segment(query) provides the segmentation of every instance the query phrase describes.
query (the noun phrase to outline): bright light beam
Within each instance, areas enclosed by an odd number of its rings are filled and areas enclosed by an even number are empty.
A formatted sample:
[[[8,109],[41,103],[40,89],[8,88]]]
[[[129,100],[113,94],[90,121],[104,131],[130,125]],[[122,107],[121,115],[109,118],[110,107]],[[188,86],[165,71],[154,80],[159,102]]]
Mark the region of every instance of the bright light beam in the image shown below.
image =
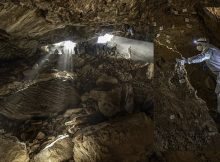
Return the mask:
[[[98,39],[97,43],[103,44],[111,41],[114,36],[109,34],[106,34],[103,36],[98,37]]]
[[[74,43],[71,41],[65,41],[64,44],[64,50],[69,51],[67,52],[71,52],[71,55],[73,53],[74,49],[74,48],[76,45],[76,43]]]

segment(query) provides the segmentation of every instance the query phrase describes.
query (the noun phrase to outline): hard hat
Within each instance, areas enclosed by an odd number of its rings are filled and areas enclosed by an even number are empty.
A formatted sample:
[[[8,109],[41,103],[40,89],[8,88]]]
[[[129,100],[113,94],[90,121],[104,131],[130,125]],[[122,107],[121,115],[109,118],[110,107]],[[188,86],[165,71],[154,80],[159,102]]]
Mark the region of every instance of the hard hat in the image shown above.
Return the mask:
[[[202,44],[206,43],[204,44],[208,43],[208,40],[205,38],[200,38],[194,41],[195,44],[201,44],[202,42]]]

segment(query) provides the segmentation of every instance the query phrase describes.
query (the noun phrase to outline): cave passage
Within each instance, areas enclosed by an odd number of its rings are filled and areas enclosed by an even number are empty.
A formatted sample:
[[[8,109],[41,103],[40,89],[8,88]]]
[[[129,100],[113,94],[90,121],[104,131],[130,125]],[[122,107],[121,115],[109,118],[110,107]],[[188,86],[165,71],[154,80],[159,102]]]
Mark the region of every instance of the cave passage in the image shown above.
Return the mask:
[[[0,162],[187,162],[220,162],[220,116],[217,110],[217,97],[215,90],[218,79],[205,65],[218,65],[220,42],[220,13],[219,0],[202,0],[198,1],[186,0],[182,1],[178,0],[88,0],[81,1],[73,0],[55,0],[51,1],[35,0],[12,0],[0,2]]]

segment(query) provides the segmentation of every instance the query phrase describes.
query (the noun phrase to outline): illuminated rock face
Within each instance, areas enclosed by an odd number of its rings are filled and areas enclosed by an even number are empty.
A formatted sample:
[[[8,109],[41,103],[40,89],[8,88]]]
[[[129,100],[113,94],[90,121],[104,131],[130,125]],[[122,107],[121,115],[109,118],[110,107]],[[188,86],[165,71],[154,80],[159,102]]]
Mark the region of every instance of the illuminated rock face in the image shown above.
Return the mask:
[[[5,136],[0,135],[0,144],[1,142],[0,149],[0,161],[5,162],[28,162],[29,160],[29,156],[28,156],[26,148],[25,143],[22,143],[18,141],[15,137]]]
[[[113,161],[119,161],[123,162],[126,161],[130,162],[137,161],[145,161],[150,152],[153,142],[153,125],[152,121],[146,118],[145,114],[139,113],[141,114],[137,114],[119,119],[116,119],[112,121],[96,125],[89,128],[85,131],[76,136],[73,141],[75,143],[73,151],[74,151],[74,160],[77,162],[91,162],[104,161],[108,162]],[[94,133],[93,130],[97,130]]]
[[[50,142],[46,147],[33,158],[32,162],[49,162],[47,161],[56,162],[60,162],[71,159],[73,155],[73,145],[74,145],[69,137],[63,137],[63,139],[61,135],[61,137],[56,139],[55,140]]]
[[[151,84],[148,84],[140,90],[136,90],[137,85],[132,85],[133,80],[137,79],[140,83],[148,82],[150,83],[150,79],[147,78],[147,72],[150,65],[140,62],[136,62],[124,59],[108,58],[107,57],[99,58],[94,56],[83,54],[85,55],[72,55],[72,72],[63,71],[59,69],[59,62],[63,55],[50,55],[46,56],[46,61],[39,65],[36,69],[34,68],[23,72],[23,78],[15,80],[6,75],[4,80],[10,83],[4,84],[0,87],[0,94],[3,99],[0,101],[1,109],[1,114],[13,119],[27,119],[36,116],[47,116],[54,113],[58,113],[70,108],[76,108],[82,106],[86,108],[91,108],[96,111],[100,111],[104,116],[111,117],[123,112],[127,112],[132,113],[134,109],[140,109],[145,99],[144,93],[145,94],[152,90]],[[17,67],[10,72],[16,73],[18,71],[22,71],[22,67]],[[137,99],[140,95],[144,98]],[[134,105],[138,103],[138,107]]]

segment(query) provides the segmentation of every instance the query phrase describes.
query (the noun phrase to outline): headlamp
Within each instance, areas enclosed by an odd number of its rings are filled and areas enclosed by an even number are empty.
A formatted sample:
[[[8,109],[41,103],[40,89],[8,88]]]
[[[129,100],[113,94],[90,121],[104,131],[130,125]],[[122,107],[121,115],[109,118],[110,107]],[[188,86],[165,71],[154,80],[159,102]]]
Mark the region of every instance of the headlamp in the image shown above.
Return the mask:
[[[196,40],[193,41],[194,44],[198,44],[198,41]]]

